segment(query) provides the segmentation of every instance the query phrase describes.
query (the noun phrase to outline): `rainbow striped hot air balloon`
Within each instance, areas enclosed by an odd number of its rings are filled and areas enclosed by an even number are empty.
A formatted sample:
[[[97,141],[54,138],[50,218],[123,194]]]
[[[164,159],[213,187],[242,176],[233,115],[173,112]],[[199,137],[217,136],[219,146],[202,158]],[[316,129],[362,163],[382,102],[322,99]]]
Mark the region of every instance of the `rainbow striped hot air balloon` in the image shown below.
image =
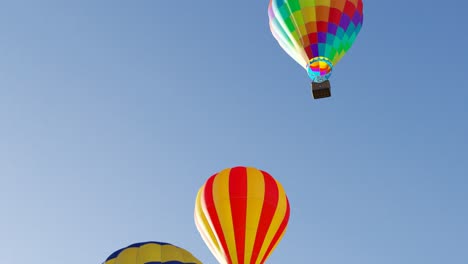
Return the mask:
[[[313,82],[312,87],[314,98],[330,97],[330,84],[328,80],[331,75],[333,68],[350,48],[355,40],[363,24],[363,0],[270,0],[268,11],[271,31],[281,47],[298,63],[305,68]]]
[[[284,234],[288,223],[290,212],[289,202],[281,184],[266,172],[250,167],[237,167],[226,169],[210,177],[198,192],[195,207],[195,223],[203,239],[213,254],[221,264],[262,264],[267,259],[279,242]]]
[[[202,264],[202,262],[197,259],[189,252],[184,249],[178,247],[168,243],[156,242],[145,242],[141,243],[136,243],[116,251],[109,256],[103,264],[179,264]]]

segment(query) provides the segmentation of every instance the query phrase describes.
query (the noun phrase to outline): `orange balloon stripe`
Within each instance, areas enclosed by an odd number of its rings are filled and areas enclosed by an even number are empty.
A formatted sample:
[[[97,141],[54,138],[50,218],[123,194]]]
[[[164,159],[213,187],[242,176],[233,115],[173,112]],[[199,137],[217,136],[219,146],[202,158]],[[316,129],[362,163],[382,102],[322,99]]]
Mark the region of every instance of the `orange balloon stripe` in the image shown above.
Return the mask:
[[[272,241],[267,250],[267,251],[263,257],[261,263],[264,263],[268,257],[271,253],[273,249],[279,241],[283,234],[285,233],[289,218],[290,214],[290,209],[289,202],[286,197],[287,203],[287,210],[284,218],[279,228]]]
[[[209,178],[205,186],[205,193],[204,191],[205,198],[205,202],[209,217],[211,219],[215,233],[217,236],[221,244],[221,246],[227,261],[228,261],[228,264],[231,264],[232,262],[229,252],[225,237],[221,225],[216,209],[213,194],[213,186],[214,180],[217,174],[216,174]]]
[[[230,169],[229,182],[229,186],[230,200],[234,232],[235,236],[235,241],[237,252],[237,257],[238,263],[244,263],[245,241],[245,233],[247,209],[247,169],[244,167],[238,167]]]
[[[263,206],[260,219],[254,246],[252,257],[250,263],[255,264],[259,256],[261,249],[273,218],[277,208],[279,196],[279,192],[277,184],[275,180],[270,175],[265,172],[263,172],[264,179],[265,183],[265,193]]]

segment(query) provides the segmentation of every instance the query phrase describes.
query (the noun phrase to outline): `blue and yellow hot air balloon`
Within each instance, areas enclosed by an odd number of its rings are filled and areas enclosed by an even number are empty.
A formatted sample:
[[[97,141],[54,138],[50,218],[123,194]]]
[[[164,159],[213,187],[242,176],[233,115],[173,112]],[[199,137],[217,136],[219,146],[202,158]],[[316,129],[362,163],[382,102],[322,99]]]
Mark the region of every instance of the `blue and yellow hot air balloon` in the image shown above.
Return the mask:
[[[189,252],[186,250],[168,243],[156,242],[144,242],[140,243],[136,243],[116,251],[107,258],[103,264],[202,264],[202,262],[196,258]]]

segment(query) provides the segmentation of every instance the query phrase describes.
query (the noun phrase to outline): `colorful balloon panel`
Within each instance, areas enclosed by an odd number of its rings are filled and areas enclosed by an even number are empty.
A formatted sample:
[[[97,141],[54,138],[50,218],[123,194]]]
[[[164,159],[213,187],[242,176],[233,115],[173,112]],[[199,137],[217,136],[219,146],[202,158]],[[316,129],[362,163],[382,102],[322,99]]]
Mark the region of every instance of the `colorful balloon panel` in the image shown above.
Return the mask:
[[[210,177],[198,192],[195,207],[195,223],[203,239],[213,254],[221,264],[262,264],[273,251],[285,233],[290,213],[289,203],[283,187],[269,173],[250,167],[236,167],[226,169]]]
[[[144,242],[130,245],[130,246],[118,250],[109,256],[103,264],[202,264],[202,262],[197,259],[189,252],[184,249],[180,248],[168,243],[154,242]]]
[[[361,29],[363,22],[363,4],[362,0],[270,0],[268,11],[270,23],[270,27],[273,35],[284,50],[302,66],[306,69],[311,79],[317,82],[321,82],[329,78],[334,67],[338,62],[351,47]]]

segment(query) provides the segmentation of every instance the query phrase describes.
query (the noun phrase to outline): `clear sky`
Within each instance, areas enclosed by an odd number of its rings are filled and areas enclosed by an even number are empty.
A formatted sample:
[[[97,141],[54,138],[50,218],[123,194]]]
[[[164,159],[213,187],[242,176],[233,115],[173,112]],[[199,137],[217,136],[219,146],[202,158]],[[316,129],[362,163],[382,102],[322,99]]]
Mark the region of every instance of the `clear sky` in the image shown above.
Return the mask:
[[[169,242],[187,249],[206,264],[217,263],[196,231],[193,214],[196,192],[208,177],[222,169],[238,165],[253,166],[267,171],[283,184],[291,202],[291,216],[287,233],[267,263],[368,264],[413,264],[468,263],[468,104],[466,11],[468,4],[459,0],[434,1],[420,0],[365,1],[364,26],[353,47],[337,66],[331,79],[333,98],[316,101],[311,99],[309,79],[306,72],[282,51],[269,31],[267,11],[268,1],[164,1],[160,0],[124,1],[27,1],[17,0],[0,3],[0,250],[2,263],[56,263],[85,264],[100,263],[115,250],[135,242],[152,240]]]

